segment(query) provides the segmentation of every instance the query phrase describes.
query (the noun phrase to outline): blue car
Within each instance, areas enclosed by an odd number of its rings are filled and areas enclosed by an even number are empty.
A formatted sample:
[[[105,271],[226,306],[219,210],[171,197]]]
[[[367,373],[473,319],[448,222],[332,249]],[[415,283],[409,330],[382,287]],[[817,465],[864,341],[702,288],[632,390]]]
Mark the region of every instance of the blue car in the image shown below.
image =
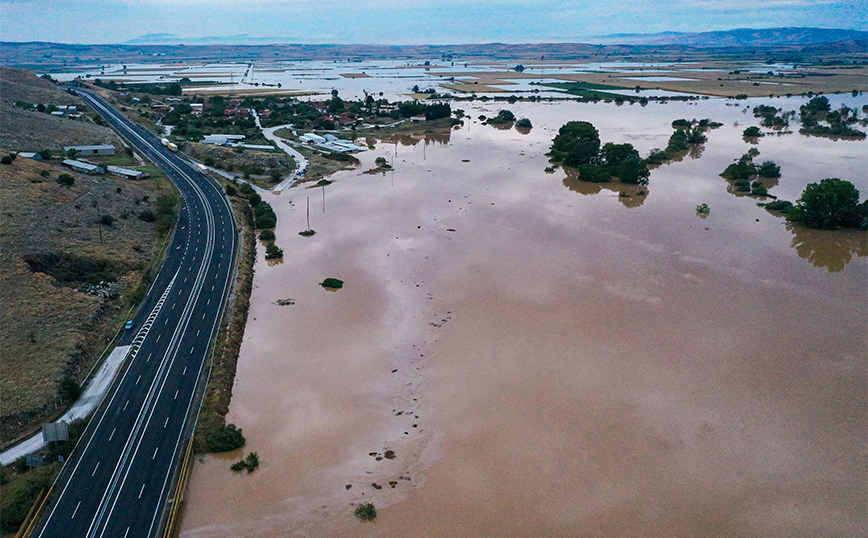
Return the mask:
[[[124,328],[125,330],[129,330],[133,328],[134,324],[135,323],[131,320],[130,320],[126,322]]]

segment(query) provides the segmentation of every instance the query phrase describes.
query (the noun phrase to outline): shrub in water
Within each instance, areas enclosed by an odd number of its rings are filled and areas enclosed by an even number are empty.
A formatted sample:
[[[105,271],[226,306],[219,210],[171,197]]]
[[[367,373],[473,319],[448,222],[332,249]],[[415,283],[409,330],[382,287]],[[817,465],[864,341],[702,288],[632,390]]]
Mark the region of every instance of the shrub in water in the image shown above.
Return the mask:
[[[343,281],[335,278],[326,278],[320,285],[327,288],[341,289],[343,285]]]
[[[377,514],[375,506],[371,503],[362,503],[355,509],[354,513],[357,518],[363,521],[371,521],[376,518]]]
[[[244,446],[246,441],[242,434],[242,429],[238,428],[233,424],[229,424],[216,431],[209,434],[207,438],[208,443],[208,447],[211,452],[225,452],[235,450]]]

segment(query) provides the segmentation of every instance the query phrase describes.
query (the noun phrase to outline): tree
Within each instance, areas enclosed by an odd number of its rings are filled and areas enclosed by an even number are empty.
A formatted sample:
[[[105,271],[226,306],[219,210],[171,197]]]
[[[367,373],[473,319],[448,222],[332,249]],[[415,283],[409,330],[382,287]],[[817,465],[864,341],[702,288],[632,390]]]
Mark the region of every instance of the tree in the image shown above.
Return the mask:
[[[13,159],[8,155],[6,155],[1,158],[0,159],[0,163],[7,165],[11,165],[13,163]]]
[[[649,180],[650,173],[644,161],[637,155],[629,155],[620,165],[618,169],[618,176],[622,183],[647,185]]]
[[[519,73],[523,72],[525,69],[525,67],[521,64],[519,64],[514,67],[514,71],[515,71]]]
[[[635,157],[639,160],[639,153],[630,143],[620,144],[616,144],[609,142],[602,147],[601,156],[606,165],[612,167],[617,167],[629,157]]]
[[[78,156],[79,152],[78,150],[74,148],[70,148],[66,153],[67,158],[72,159],[76,159],[77,155]]]
[[[743,136],[745,137],[752,138],[764,136],[759,127],[754,126],[750,126],[743,131]]]
[[[810,227],[824,229],[835,229],[841,227],[865,229],[868,225],[868,201],[859,204],[859,192],[852,183],[838,178],[826,178],[821,180],[819,184],[815,183],[809,184],[804,190],[802,195],[797,201],[792,214],[793,219]]]
[[[530,120],[527,118],[521,118],[523,119],[519,119],[514,126],[520,129],[528,129],[532,128],[532,124]]]
[[[760,177],[769,178],[773,178],[780,177],[780,166],[772,161],[764,161],[757,169],[757,173]]]
[[[570,121],[560,128],[552,143],[552,152],[563,157],[564,165],[577,166],[589,164],[595,164],[599,161],[600,141],[598,130],[590,123],[583,121]]]
[[[66,186],[71,186],[75,183],[75,179],[72,175],[64,173],[65,174],[60,174],[56,181],[60,184]]]

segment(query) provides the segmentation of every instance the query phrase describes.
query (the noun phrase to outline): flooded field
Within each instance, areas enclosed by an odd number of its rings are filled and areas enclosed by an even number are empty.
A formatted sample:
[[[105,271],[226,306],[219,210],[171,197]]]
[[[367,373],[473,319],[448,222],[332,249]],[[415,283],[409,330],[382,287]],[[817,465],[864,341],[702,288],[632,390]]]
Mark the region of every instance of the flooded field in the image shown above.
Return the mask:
[[[866,196],[865,143],[789,135],[763,137],[754,147],[740,137],[744,127],[758,123],[744,108],[764,102],[709,100],[690,104],[632,105],[562,103],[509,105],[517,117],[528,117],[535,127],[526,134],[470,122],[454,131],[377,142],[356,171],[337,173],[327,188],[296,188],[265,198],[278,214],[277,243],[287,253],[282,263],[257,262],[251,308],[228,420],[242,428],[262,467],[251,475],[228,470],[241,453],[197,458],[187,495],[181,537],[481,537],[866,536],[866,385],[868,245],[865,232],[815,231],[788,224],[756,205],[757,198],[732,195],[719,173],[752,146],[782,167],[782,176],[770,193],[794,201],[808,183],[832,176],[852,181]],[[604,141],[633,143],[642,154],[665,146],[676,118],[707,118],[724,123],[700,149],[652,171],[647,195],[576,181],[560,170],[546,174],[548,144],[567,120],[591,121]],[[361,523],[353,517],[353,504],[368,501],[379,509],[375,523]],[[394,163],[394,172],[364,174],[381,155]],[[470,117],[497,113],[478,102],[462,104]],[[346,282],[340,291],[327,291],[318,284],[330,276]],[[797,109],[802,100],[765,100],[785,110]],[[309,200],[313,237],[301,237]],[[711,208],[706,219],[695,214],[702,202]],[[862,98],[842,101],[863,106]]]

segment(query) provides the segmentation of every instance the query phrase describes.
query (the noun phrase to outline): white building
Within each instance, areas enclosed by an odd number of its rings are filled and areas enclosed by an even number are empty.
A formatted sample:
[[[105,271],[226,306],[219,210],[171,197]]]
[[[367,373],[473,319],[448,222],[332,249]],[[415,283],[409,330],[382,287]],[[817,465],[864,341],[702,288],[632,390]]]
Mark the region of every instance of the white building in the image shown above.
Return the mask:
[[[202,143],[217,145],[228,145],[233,142],[237,142],[244,139],[246,137],[243,135],[219,134],[212,134],[210,135],[205,135],[204,139],[199,142]]]
[[[19,152],[18,151],[17,156],[30,159],[37,161],[41,161],[42,160],[42,156],[38,153],[28,152]]]
[[[313,133],[307,133],[299,137],[299,141],[304,143],[323,144],[328,140],[324,137]]]

